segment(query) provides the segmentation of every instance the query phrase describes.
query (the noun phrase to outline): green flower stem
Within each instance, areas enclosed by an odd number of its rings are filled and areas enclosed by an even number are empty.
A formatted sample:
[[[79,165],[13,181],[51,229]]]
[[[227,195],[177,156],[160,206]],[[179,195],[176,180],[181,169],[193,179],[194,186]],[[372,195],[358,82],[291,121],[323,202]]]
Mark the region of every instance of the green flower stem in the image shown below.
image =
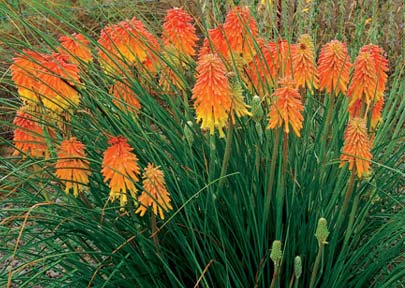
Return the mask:
[[[357,196],[354,198],[352,209],[349,217],[349,221],[348,226],[346,230],[345,235],[343,247],[347,247],[346,246],[350,237],[352,233],[353,226],[354,220],[357,210],[359,202],[359,195],[355,195]]]
[[[270,205],[272,196],[272,189],[274,181],[275,175],[275,171],[278,154],[279,147],[280,129],[276,129],[274,132],[274,140],[272,154],[271,161],[270,165],[269,180],[267,188],[267,192],[265,200],[266,201],[265,212],[266,217],[265,215],[266,223],[268,218],[269,214]]]
[[[314,287],[317,276],[317,274],[319,267],[320,261],[322,257],[323,253],[324,245],[323,243],[319,243],[319,248],[318,252],[314,265],[311,276],[310,286],[308,287],[312,288]]]
[[[282,215],[284,203],[284,194],[286,182],[285,179],[286,179],[288,156],[288,135],[285,131],[284,133],[283,142],[283,156],[282,171],[280,177],[280,186],[277,190],[276,203],[277,201],[276,210],[276,239],[282,239],[281,235],[282,233]]]
[[[151,214],[151,230],[152,234],[151,234],[153,239],[154,245],[158,254],[160,254],[160,250],[159,241],[157,234],[158,229],[157,228],[156,214],[152,213]]]
[[[343,203],[343,204],[339,213],[337,222],[336,227],[337,230],[339,230],[344,218],[347,207],[352,194],[354,189],[355,177],[355,172],[354,170],[351,174],[349,181],[349,182],[345,196]]]
[[[228,131],[226,141],[226,145],[223,159],[220,176],[220,181],[218,187],[219,190],[222,187],[224,179],[222,179],[225,175],[227,171],[228,164],[229,162],[231,149],[232,143],[233,128],[233,124],[231,119],[229,119],[228,126]]]
[[[274,288],[275,286],[276,281],[278,277],[279,271],[278,272],[279,268],[278,265],[275,265],[274,271],[273,273],[273,277],[271,283],[270,288]]]

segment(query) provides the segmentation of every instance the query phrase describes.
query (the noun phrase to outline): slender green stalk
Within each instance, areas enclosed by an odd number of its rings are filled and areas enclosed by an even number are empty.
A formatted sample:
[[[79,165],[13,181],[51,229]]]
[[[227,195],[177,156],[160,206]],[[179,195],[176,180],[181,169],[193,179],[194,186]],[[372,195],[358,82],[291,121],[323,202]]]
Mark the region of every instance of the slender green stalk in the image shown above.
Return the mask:
[[[347,207],[352,194],[354,189],[355,178],[356,176],[354,170],[351,174],[347,188],[345,196],[341,209],[339,213],[338,218],[336,225],[336,230],[339,230],[344,218]]]
[[[349,217],[349,221],[348,226],[346,230],[345,235],[343,247],[346,247],[347,244],[352,233],[352,232],[354,221],[356,214],[358,208],[360,195],[356,195],[356,196],[354,199],[352,209]]]
[[[278,265],[275,265],[275,266],[272,279],[271,283],[270,288],[274,288],[275,286],[275,284],[277,280],[279,272],[279,268]]]
[[[278,155],[280,136],[280,129],[276,129],[274,132],[274,139],[272,153],[271,161],[270,165],[269,180],[267,188],[267,192],[265,200],[266,202],[266,216],[268,213],[268,211],[270,204],[272,196],[272,192],[275,175],[275,171]]]
[[[317,254],[316,258],[312,272],[311,276],[310,285],[309,287],[312,288],[314,287],[318,271],[320,262],[321,259],[323,254],[324,244],[322,243],[320,243],[319,246],[318,254]]]
[[[333,91],[330,95],[329,100],[329,105],[327,113],[326,120],[324,124],[323,129],[321,136],[321,140],[320,142],[322,146],[323,144],[321,158],[323,163],[325,163],[324,161],[326,160],[324,156],[325,156],[328,145],[328,138],[330,129],[332,126],[332,117],[334,110],[335,100],[335,96]]]
[[[282,221],[284,202],[284,197],[286,182],[287,165],[288,161],[288,135],[285,131],[284,133],[283,142],[283,156],[282,171],[280,177],[280,186],[277,192],[276,203],[277,201],[276,208],[276,239],[282,239],[281,235],[282,233]]]
[[[219,190],[222,186],[225,179],[222,179],[225,175],[226,174],[230,156],[232,144],[233,126],[232,120],[230,119],[229,118],[228,125],[228,131],[226,141],[226,145],[223,160],[221,169],[220,176],[221,179],[219,183],[218,188]]]

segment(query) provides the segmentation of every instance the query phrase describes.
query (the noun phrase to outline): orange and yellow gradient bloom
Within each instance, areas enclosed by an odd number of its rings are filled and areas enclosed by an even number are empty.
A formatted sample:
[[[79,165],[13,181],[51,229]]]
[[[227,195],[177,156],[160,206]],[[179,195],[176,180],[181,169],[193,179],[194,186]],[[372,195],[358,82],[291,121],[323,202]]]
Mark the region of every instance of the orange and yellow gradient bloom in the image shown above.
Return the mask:
[[[65,191],[68,195],[72,188],[74,197],[78,197],[79,193],[81,193],[89,182],[89,176],[91,172],[89,168],[89,161],[85,159],[86,157],[85,148],[84,144],[83,144],[74,137],[73,137],[68,140],[64,140],[61,144],[57,155],[58,159],[54,169],[56,169],[55,174],[60,180],[64,182],[65,186]]]
[[[162,37],[163,41],[165,47],[173,47],[179,52],[180,56],[183,55],[189,56],[191,57],[195,55],[196,51],[195,51],[198,39],[196,35],[196,30],[192,23],[192,17],[188,14],[181,8],[174,8],[168,10],[164,20],[163,27]]]
[[[121,208],[123,208],[128,202],[128,191],[135,202],[137,192],[138,190],[135,184],[139,179],[140,169],[138,165],[138,157],[132,152],[133,150],[128,143],[127,139],[121,136],[110,138],[108,142],[110,145],[104,153],[104,156],[102,166],[102,173],[104,177],[104,182],[109,182],[110,191],[109,200],[112,202],[119,198]]]
[[[79,64],[79,60],[87,63],[92,61],[93,59],[91,52],[90,45],[89,47],[90,41],[82,34],[77,34],[75,33],[69,36],[65,35],[60,37],[59,40],[62,46],[57,48],[58,52],[69,57],[70,62],[74,63]]]
[[[312,39],[308,34],[303,34],[305,35],[300,36],[298,40],[293,58],[294,79],[298,88],[303,88],[307,87],[312,93],[314,89],[319,89],[319,82],[318,73],[315,62],[315,56],[314,45]]]
[[[294,81],[289,77],[280,80],[280,88],[276,89],[272,96],[273,103],[270,108],[269,117],[269,121],[268,128],[273,129],[280,127],[284,125],[284,130],[287,135],[290,131],[290,125],[297,137],[300,137],[300,131],[302,127],[303,118],[302,113],[304,109],[302,102],[301,97],[298,91],[295,87]]]
[[[318,68],[320,84],[320,90],[325,91],[330,94],[333,93],[336,95],[340,93],[346,94],[348,85],[350,78],[350,66],[351,68],[350,58],[347,52],[347,48],[345,44],[337,40],[332,40],[332,41],[324,45],[321,49],[318,61]]]
[[[231,91],[226,74],[226,70],[224,65],[221,61],[219,57],[213,54],[208,54],[203,56],[202,56],[198,63],[196,81],[196,83],[192,91],[193,94],[192,99],[194,99],[194,107],[196,111],[197,118],[197,122],[201,122],[201,128],[205,130],[209,130],[212,136],[214,133],[215,129],[218,129],[220,137],[224,137],[223,129],[227,122],[231,108],[232,102],[231,95]]]
[[[351,118],[346,128],[344,135],[344,145],[342,151],[340,168],[344,166],[347,161],[349,164],[349,168],[353,173],[357,173],[358,177],[366,176],[370,174],[370,168],[372,156],[371,152],[372,144],[369,138],[367,133],[366,122],[363,118]]]
[[[40,123],[34,120],[31,115],[19,109],[13,122],[17,128],[14,131],[14,135],[13,139],[15,147],[14,155],[18,155],[22,154],[23,159],[27,155],[37,158],[48,157],[48,152],[47,137],[54,139],[56,135],[55,132],[51,127],[43,128]],[[48,129],[46,134],[44,129]]]
[[[170,194],[167,190],[163,172],[158,165],[156,168],[151,162],[145,169],[142,177],[143,179],[143,186],[144,190],[138,199],[140,207],[134,212],[140,214],[140,216],[144,216],[147,211],[148,207],[152,207],[153,213],[158,216],[163,220],[164,218],[164,212],[168,212],[168,211],[173,209],[170,201]]]

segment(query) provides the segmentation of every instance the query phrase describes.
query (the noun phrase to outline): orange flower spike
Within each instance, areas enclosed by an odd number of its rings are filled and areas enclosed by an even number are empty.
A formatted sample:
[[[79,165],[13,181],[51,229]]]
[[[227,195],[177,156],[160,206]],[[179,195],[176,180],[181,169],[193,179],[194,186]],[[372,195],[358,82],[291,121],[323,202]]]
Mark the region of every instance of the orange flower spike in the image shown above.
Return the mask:
[[[170,201],[170,194],[167,190],[163,172],[158,165],[156,168],[151,162],[145,169],[142,177],[143,181],[144,192],[139,196],[138,201],[140,205],[138,209],[134,212],[140,214],[140,216],[144,216],[146,212],[148,207],[152,206],[152,210],[155,215],[159,215],[162,220],[164,219],[164,212],[168,212],[168,211],[173,209]]]
[[[228,59],[230,51],[228,44],[225,37],[223,27],[222,25],[218,25],[218,27],[213,29],[208,29],[208,38],[204,39],[204,41],[203,45],[200,50],[198,55],[199,59],[204,55],[209,54],[218,54],[221,58]]]
[[[85,150],[85,146],[79,141],[74,137],[73,137],[68,140],[64,140],[61,144],[59,151],[57,155],[58,159],[55,166],[56,170],[55,174],[66,186],[65,191],[68,195],[72,188],[74,197],[78,197],[79,193],[81,193],[86,185],[90,182],[88,178],[91,173],[89,166],[89,161],[84,158],[86,157]]]
[[[157,40],[146,28],[142,21],[138,20],[134,16],[131,20],[123,21],[117,24],[105,27],[101,32],[100,40],[99,38],[98,43],[103,49],[98,50],[102,66],[107,72],[115,73],[126,63],[131,65],[140,64],[147,60],[148,56],[151,60],[154,54],[159,48],[159,44]]]
[[[332,40],[332,41],[324,45],[321,49],[318,61],[318,68],[320,84],[320,90],[326,90],[326,92],[330,94],[333,92],[337,95],[339,92],[343,93],[347,93],[347,86],[349,82],[350,76],[350,66],[351,68],[350,58],[347,52],[347,48],[345,44],[337,40]]]
[[[52,56],[46,56],[46,60],[42,61],[41,63],[44,69],[38,76],[40,80],[38,91],[39,96],[43,105],[54,112],[59,113],[69,109],[78,105],[80,100],[79,93],[74,87],[76,85],[80,82],[79,75],[79,70],[76,64],[68,63],[68,56],[57,53],[53,53]]]
[[[38,93],[37,88],[41,85],[37,75],[45,69],[41,66],[41,62],[45,59],[45,55],[29,50],[23,50],[23,53],[13,58],[14,63],[10,67],[12,79],[16,85],[19,94],[23,102],[27,104],[39,104],[40,102],[38,97]]]
[[[374,45],[370,44],[370,45],[363,46],[360,50],[360,52],[370,52],[375,64],[375,70],[377,77],[377,86],[376,97],[378,102],[381,97],[382,97],[386,86],[387,80],[387,73],[389,69],[388,66],[388,60],[383,56],[384,52],[381,48],[376,45]]]
[[[249,62],[250,62],[255,54],[255,50],[254,41],[258,34],[258,28],[256,22],[252,16],[248,7],[242,7],[236,6],[227,14],[224,25],[224,32],[226,37],[227,43],[232,51],[242,56]]]
[[[370,52],[364,51],[357,56],[354,65],[354,72],[352,77],[352,81],[349,88],[348,92],[348,96],[350,97],[349,107],[353,105],[357,100],[361,100],[369,106],[373,100],[378,100],[376,93],[377,83],[377,77],[375,69],[375,63],[373,58]]]
[[[317,89],[319,88],[319,83],[318,72],[315,63],[315,54],[314,47],[311,36],[305,34],[299,37],[295,52],[293,56],[294,79],[298,88],[303,87],[307,87],[312,93],[314,88]]]
[[[195,49],[197,44],[198,38],[196,35],[196,30],[192,23],[193,18],[182,9],[184,8],[174,8],[168,10],[164,20],[162,36],[164,45],[167,46],[174,46],[180,53],[191,57],[195,55]]]
[[[197,122],[202,121],[201,128],[209,130],[212,136],[216,127],[219,131],[220,137],[224,137],[223,129],[226,124],[231,107],[231,90],[226,75],[226,70],[219,57],[213,54],[208,54],[203,56],[198,62],[196,81],[195,85],[192,91],[193,95],[191,99],[195,99],[194,106],[196,110]]]
[[[135,93],[131,88],[130,84],[120,81],[116,81],[114,85],[111,87],[111,91],[110,92],[113,96],[113,102],[119,109],[124,110],[122,111],[128,110],[137,114],[141,108],[141,105],[138,99],[138,97]]]
[[[272,53],[270,49],[263,39],[259,38],[257,41],[261,51],[254,56],[252,61],[247,65],[246,72],[251,83],[256,89],[256,90],[260,96],[264,97],[264,96],[268,90],[268,85],[273,87],[276,75],[276,68],[274,65],[274,61]]]
[[[25,154],[34,157],[47,157],[48,153],[48,147],[45,134],[40,124],[34,121],[30,115],[20,110],[19,109],[13,122],[16,126],[13,139],[16,150],[14,151],[13,155],[20,155],[20,151]],[[54,130],[48,128],[48,133],[49,137],[54,138],[55,134]],[[22,154],[23,158],[26,156]]]
[[[280,127],[284,124],[284,130],[287,134],[290,132],[289,128],[290,124],[294,132],[300,138],[300,131],[302,127],[303,118],[302,113],[304,109],[299,92],[295,87],[295,83],[289,76],[280,80],[280,88],[276,89],[272,96],[274,101],[270,108],[269,117],[269,123],[268,128],[272,129]]]
[[[138,189],[136,187],[135,182],[139,181],[138,175],[140,174],[140,169],[138,165],[138,157],[131,151],[133,150],[128,143],[126,138],[120,136],[110,138],[108,142],[111,146],[104,152],[104,156],[101,171],[104,177],[104,182],[110,181],[109,186],[111,190],[110,191],[109,199],[112,203],[115,199],[120,199],[120,206],[123,207],[127,204],[128,200],[127,192],[129,191],[133,199],[135,199]]]
[[[372,156],[371,152],[372,144],[368,137],[367,133],[366,122],[363,118],[352,118],[349,122],[345,131],[344,136],[344,145],[342,151],[340,168],[344,166],[347,161],[349,164],[349,170],[353,171],[354,168],[359,178],[360,177],[370,175],[370,167]]]
[[[277,68],[278,76],[282,78],[287,77],[292,77],[293,67],[293,60],[295,53],[296,49],[296,45],[290,43],[286,40],[279,40],[277,43],[269,42],[269,45],[272,56],[272,61],[273,65]]]
[[[59,40],[62,46],[57,48],[58,52],[69,57],[69,60],[74,63],[79,64],[78,59],[84,62],[91,62],[93,59],[89,45],[90,43],[88,39],[86,39],[84,35],[75,33],[70,36],[65,35],[60,37]]]

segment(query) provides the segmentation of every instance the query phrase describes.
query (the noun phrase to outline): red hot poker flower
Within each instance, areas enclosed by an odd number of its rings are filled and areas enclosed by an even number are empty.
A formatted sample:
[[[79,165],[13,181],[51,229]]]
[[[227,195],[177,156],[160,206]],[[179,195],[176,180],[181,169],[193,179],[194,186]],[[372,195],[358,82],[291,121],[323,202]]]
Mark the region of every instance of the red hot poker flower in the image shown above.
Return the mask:
[[[83,191],[85,184],[86,186],[89,182],[88,176],[92,173],[89,169],[89,161],[84,158],[86,157],[85,150],[85,146],[79,141],[74,137],[73,137],[68,140],[65,140],[62,142],[57,155],[58,159],[55,166],[56,170],[55,174],[60,180],[64,182],[66,186],[65,190],[68,195],[72,188],[74,197],[78,197],[79,193]]]
[[[372,156],[371,152],[372,144],[367,134],[366,121],[362,118],[352,118],[349,122],[345,131],[344,136],[344,144],[341,157],[341,162],[340,167],[344,166],[347,161],[349,164],[349,170],[357,172],[358,177],[367,176],[370,172],[370,167]]]
[[[228,119],[232,101],[231,98],[231,90],[226,75],[226,71],[224,66],[219,57],[213,54],[208,54],[203,56],[202,56],[198,63],[196,81],[193,91],[194,106],[196,110],[197,118],[197,122],[202,121],[201,128],[204,129],[208,129],[213,136],[214,132],[214,128],[218,128],[221,137],[224,137],[223,129],[225,126]]]
[[[323,90],[330,94],[333,92],[337,95],[339,92],[343,93],[347,93],[347,86],[349,82],[350,74],[350,66],[351,68],[350,58],[347,52],[347,48],[345,44],[337,40],[332,40],[332,41],[324,45],[321,49],[318,61],[318,68],[320,84],[320,89]]]
[[[195,56],[195,49],[198,38],[196,35],[195,27],[192,24],[192,17],[188,14],[181,8],[168,9],[165,19],[164,19],[162,36],[164,44],[167,48],[173,46],[181,54],[189,56]]]
[[[138,157],[131,151],[133,150],[127,142],[126,138],[120,136],[110,138],[108,142],[110,145],[104,153],[103,163],[102,164],[102,173],[104,177],[104,182],[110,181],[109,186],[111,190],[110,191],[109,199],[112,203],[115,199],[120,199],[120,206],[123,207],[127,204],[128,200],[127,192],[129,191],[134,200],[138,190],[134,183],[139,181],[138,175],[140,174],[140,169],[138,165]]]
[[[163,172],[158,165],[156,168],[151,162],[145,169],[142,177],[143,181],[144,192],[139,196],[138,201],[140,205],[138,209],[134,213],[140,213],[140,216],[144,216],[146,212],[148,207],[152,207],[152,210],[155,215],[159,215],[161,219],[164,219],[164,212],[168,212],[168,211],[173,209],[170,201],[170,194],[167,190]]]
[[[276,89],[272,96],[274,102],[273,103],[270,108],[269,117],[269,123],[268,128],[273,129],[284,125],[284,131],[289,134],[289,126],[291,126],[295,134],[300,138],[300,130],[302,127],[303,118],[302,113],[304,109],[299,92],[295,87],[294,81],[289,77],[280,80],[280,88]]]

